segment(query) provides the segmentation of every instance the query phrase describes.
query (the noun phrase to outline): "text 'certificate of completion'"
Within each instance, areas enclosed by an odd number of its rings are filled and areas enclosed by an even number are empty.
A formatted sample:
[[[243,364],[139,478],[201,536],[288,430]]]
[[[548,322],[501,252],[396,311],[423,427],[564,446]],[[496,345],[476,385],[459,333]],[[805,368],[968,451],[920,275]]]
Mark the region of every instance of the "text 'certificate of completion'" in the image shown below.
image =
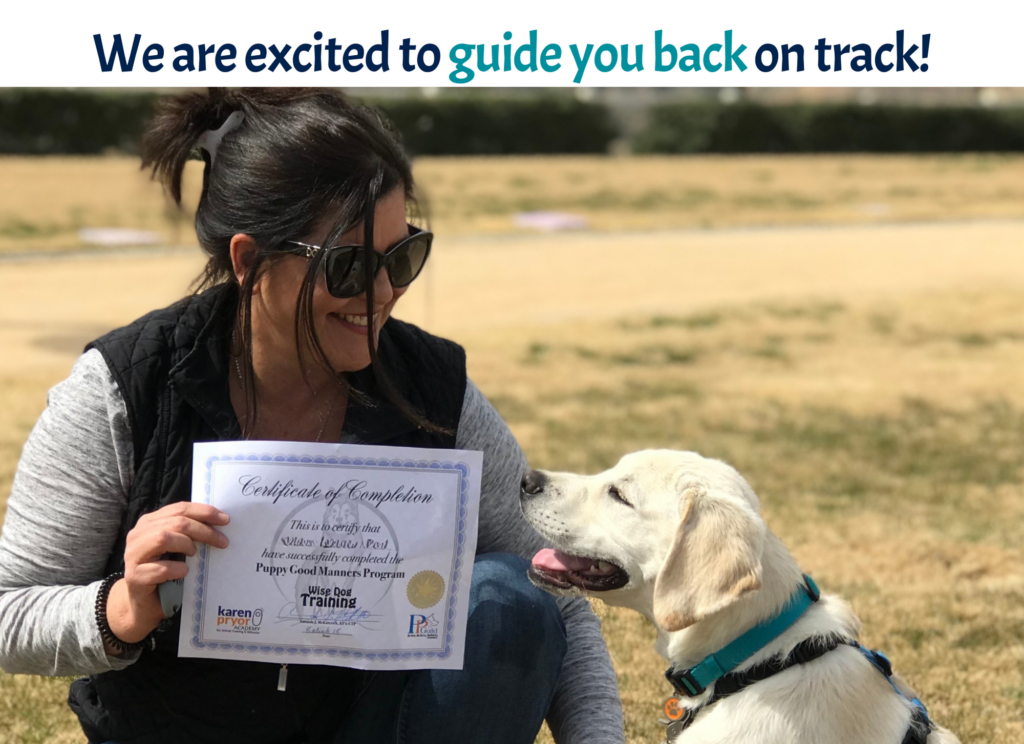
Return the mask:
[[[201,545],[196,556],[188,558],[179,647],[179,656],[384,669],[462,669],[470,584],[477,539],[482,452],[295,442],[237,441],[194,445],[192,501],[211,504],[230,515],[230,523],[221,529],[231,542],[224,550]]]

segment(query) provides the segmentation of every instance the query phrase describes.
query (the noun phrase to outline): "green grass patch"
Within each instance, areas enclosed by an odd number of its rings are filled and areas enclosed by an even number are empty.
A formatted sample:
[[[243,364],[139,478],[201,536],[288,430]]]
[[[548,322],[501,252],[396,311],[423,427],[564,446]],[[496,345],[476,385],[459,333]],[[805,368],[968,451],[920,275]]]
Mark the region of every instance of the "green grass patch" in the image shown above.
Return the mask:
[[[762,343],[749,351],[750,355],[759,358],[777,361],[789,361],[790,358],[785,348],[784,338],[777,335],[772,335],[763,339]]]
[[[1000,648],[1024,643],[1024,622],[1018,621],[1012,621],[1006,618],[993,617],[989,623],[972,629],[958,637],[953,644],[955,648],[974,649],[981,649]]]
[[[828,322],[846,311],[845,305],[838,302],[816,302],[805,304],[784,304],[772,303],[762,304],[757,307],[764,313],[775,318],[785,320],[796,320],[805,319],[820,322]]]
[[[76,228],[52,222],[44,223],[31,222],[16,218],[8,218],[0,223],[0,237],[15,239],[42,238],[52,237],[68,231],[72,231]]]
[[[870,328],[877,334],[883,336],[889,336],[893,334],[897,322],[896,318],[892,315],[878,313],[870,315],[868,320]]]
[[[720,312],[702,312],[683,316],[667,316],[661,315],[651,318],[648,325],[653,328],[673,328],[678,327],[693,330],[718,327],[723,321],[725,316]]]
[[[528,365],[536,365],[545,361],[551,348],[547,343],[535,342],[528,346],[521,362]]]
[[[678,347],[662,344],[644,346],[630,351],[612,352],[603,352],[585,347],[575,347],[574,351],[577,357],[581,359],[611,366],[647,366],[690,365],[696,363],[701,355],[701,350],[691,347]]]
[[[634,380],[627,380],[614,389],[589,388],[570,394],[542,398],[545,403],[575,402],[591,406],[608,406],[617,408],[633,404],[676,400],[697,401],[704,397],[704,393],[700,387],[688,383],[670,382],[653,384]]]
[[[894,632],[895,635],[905,641],[910,647],[916,651],[920,650],[928,644],[932,642],[941,635],[938,631],[931,629],[912,627],[906,627]]]

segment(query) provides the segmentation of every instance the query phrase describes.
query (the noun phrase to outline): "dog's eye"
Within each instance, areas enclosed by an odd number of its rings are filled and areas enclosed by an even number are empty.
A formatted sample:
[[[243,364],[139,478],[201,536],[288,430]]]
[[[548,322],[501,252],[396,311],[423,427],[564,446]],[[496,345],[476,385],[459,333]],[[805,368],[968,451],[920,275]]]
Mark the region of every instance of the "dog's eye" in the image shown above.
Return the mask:
[[[624,498],[619,490],[616,486],[613,485],[609,487],[608,492],[611,497],[625,505],[632,508],[632,504]]]

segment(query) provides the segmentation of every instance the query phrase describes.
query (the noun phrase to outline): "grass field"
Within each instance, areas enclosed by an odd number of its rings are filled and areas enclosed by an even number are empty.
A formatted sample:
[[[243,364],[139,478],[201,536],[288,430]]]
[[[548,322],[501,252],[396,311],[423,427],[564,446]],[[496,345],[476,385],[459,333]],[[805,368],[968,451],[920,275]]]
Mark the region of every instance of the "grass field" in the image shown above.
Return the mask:
[[[743,472],[762,498],[767,520],[824,589],[847,597],[864,622],[863,641],[887,652],[939,720],[971,744],[1016,744],[1024,739],[1024,348],[1024,222],[1004,220],[945,224],[821,226],[882,219],[827,196],[836,168],[875,174],[859,193],[885,194],[912,165],[936,169],[916,176],[935,198],[906,196],[920,211],[890,212],[889,219],[1012,217],[1024,202],[1011,196],[1024,160],[950,158],[960,176],[940,179],[939,159],[736,159],[623,161],[621,192],[693,178],[719,193],[739,193],[754,172],[770,172],[781,193],[801,188],[833,206],[809,207],[802,225],[796,207],[739,206],[719,212],[723,230],[683,230],[691,213],[667,207],[654,213],[672,222],[607,223],[650,231],[471,237],[499,230],[481,210],[466,212],[462,236],[441,241],[429,273],[404,298],[398,314],[466,345],[472,377],[505,416],[535,467],[592,472],[612,465],[624,452],[646,447],[692,449],[727,460]],[[0,501],[1,518],[21,445],[45,403],[45,390],[66,374],[84,340],[181,295],[202,264],[194,251],[0,264]],[[662,675],[665,664],[653,651],[654,629],[637,615],[597,605],[620,680],[629,742],[661,742],[657,708],[668,691]],[[65,705],[67,681],[0,675],[0,742],[79,742],[83,739]],[[599,168],[598,161],[522,159],[491,165],[502,174],[545,171],[547,183],[569,182],[571,169]],[[439,182],[483,183],[486,170],[476,161],[423,161]],[[436,222],[457,217],[435,197]],[[597,225],[618,207],[589,211]],[[783,223],[772,230],[736,229],[771,222]]]
[[[700,228],[821,224],[852,224],[1024,217],[1024,157],[1019,155],[867,157],[863,156],[668,157],[422,158],[414,162],[414,171],[435,231],[448,236],[515,232],[514,216],[523,211],[556,210],[582,215],[596,230]],[[201,162],[192,162],[186,170],[183,214],[169,208],[160,191],[139,169],[136,158],[114,157],[0,158],[0,253],[58,251],[82,247],[77,231],[85,227],[127,227],[155,231],[170,245],[194,245],[192,221],[201,183]]]

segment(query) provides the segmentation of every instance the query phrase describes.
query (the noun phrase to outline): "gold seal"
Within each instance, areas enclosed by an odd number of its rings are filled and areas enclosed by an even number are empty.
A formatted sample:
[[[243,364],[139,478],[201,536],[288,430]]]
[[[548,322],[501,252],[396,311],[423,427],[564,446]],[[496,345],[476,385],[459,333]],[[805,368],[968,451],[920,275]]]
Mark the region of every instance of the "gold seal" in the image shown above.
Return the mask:
[[[437,604],[444,595],[445,585],[443,578],[437,572],[429,570],[417,572],[409,581],[407,587],[407,596],[410,603],[415,607],[421,609],[427,609]]]

